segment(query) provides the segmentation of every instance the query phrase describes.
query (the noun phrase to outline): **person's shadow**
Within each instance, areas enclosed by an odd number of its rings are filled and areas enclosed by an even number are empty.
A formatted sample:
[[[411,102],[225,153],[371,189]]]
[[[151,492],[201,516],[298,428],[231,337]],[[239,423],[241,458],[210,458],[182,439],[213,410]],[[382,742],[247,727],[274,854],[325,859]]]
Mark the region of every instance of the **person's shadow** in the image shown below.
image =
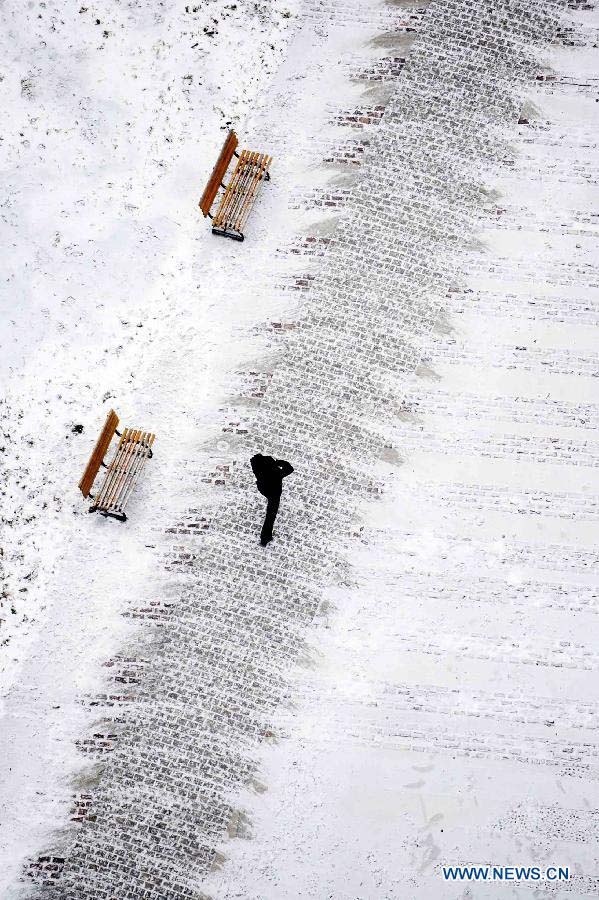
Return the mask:
[[[261,533],[260,543],[265,547],[272,539],[273,527],[279,507],[282,490],[282,484],[283,478],[291,474],[295,469],[285,460],[277,460],[270,456],[265,456],[261,454],[256,454],[251,458],[250,463],[257,482],[257,487],[260,493],[268,499],[265,519]]]

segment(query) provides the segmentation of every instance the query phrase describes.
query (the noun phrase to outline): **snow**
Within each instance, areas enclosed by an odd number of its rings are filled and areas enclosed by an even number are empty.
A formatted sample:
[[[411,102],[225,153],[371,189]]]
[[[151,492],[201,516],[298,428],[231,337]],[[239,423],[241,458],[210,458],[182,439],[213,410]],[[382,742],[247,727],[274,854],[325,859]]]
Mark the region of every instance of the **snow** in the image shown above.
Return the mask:
[[[599,490],[596,459],[535,460],[527,456],[497,458],[496,441],[560,436],[574,453],[584,435],[595,453],[596,417],[581,430],[583,403],[596,412],[597,380],[578,371],[573,357],[596,352],[596,325],[577,324],[568,306],[573,301],[597,313],[586,279],[596,280],[596,193],[597,147],[591,136],[597,109],[592,98],[560,93],[556,96],[540,88],[529,95],[545,128],[538,132],[519,131],[517,170],[496,180],[502,205],[521,223],[515,228],[483,223],[481,249],[462,264],[466,301],[447,316],[448,334],[433,343],[430,363],[435,380],[415,382],[418,411],[402,432],[404,451],[387,498],[366,516],[361,550],[353,555],[354,586],[327,592],[328,611],[311,637],[307,664],[294,673],[295,691],[273,725],[275,740],[262,751],[260,793],[248,791],[238,803],[251,825],[221,846],[226,863],[206,884],[212,897],[251,900],[410,898],[481,898],[544,896],[592,897],[596,892],[597,573],[581,557],[596,558],[598,532],[592,506]],[[444,883],[440,865],[569,865],[574,881],[559,886]],[[567,353],[573,374],[496,365],[496,353],[515,344]],[[475,408],[487,399],[515,415],[518,403],[552,401],[580,414],[569,428],[550,415],[520,420],[478,417]],[[552,50],[550,63],[559,76],[596,83],[597,51],[577,47]],[[565,492],[567,514],[520,515],[523,494]],[[476,310],[476,291],[504,291],[514,298],[506,315]],[[551,297],[555,312],[549,321],[522,316],[527,298]],[[490,509],[484,490],[505,490],[515,498],[508,512]],[[452,399],[440,416],[426,410],[438,387]],[[446,359],[438,350],[456,343],[462,350],[460,359]],[[581,161],[589,176],[578,185],[572,169]],[[430,434],[456,448],[430,449]],[[467,498],[462,508],[450,500],[461,489]],[[591,33],[598,21],[596,11],[584,19]],[[490,453],[480,453],[481,440],[489,441]],[[568,234],[546,226],[563,222]],[[587,511],[576,514],[575,497]],[[559,161],[552,141],[560,141]]]
[[[243,142],[251,139],[252,106],[279,65],[296,24],[296,7],[275,3],[213,3],[165,10],[163,3],[78,5],[4,3],[2,61],[5,196],[2,230],[6,272],[0,302],[2,421],[5,478],[2,488],[2,540],[3,587],[0,627],[3,708],[2,757],[7,763],[2,786],[0,895],[69,810],[72,776],[83,767],[74,743],[94,720],[80,698],[102,687],[102,663],[122,650],[133,628],[121,616],[133,598],[148,598],[173,589],[173,577],[164,572],[165,530],[188,509],[190,492],[202,496],[197,483],[224,445],[215,418],[239,369],[263,350],[261,339],[247,340],[246,330],[282,307],[273,293],[258,244],[217,246],[196,206],[228,126],[236,127]],[[156,458],[131,501],[128,527],[89,514],[76,486],[108,410],[115,406],[123,424],[151,428],[157,433]],[[203,28],[218,19],[217,34],[208,37]]]
[[[223,381],[248,350],[235,345],[231,331],[247,317],[247,296],[231,296],[196,203],[228,126],[247,114],[263,83],[279,63],[295,17],[289,4],[204,4],[196,14],[130,4],[124,9],[115,2],[94,13],[94,7],[65,10],[62,4],[40,4],[39,21],[33,8],[4,4],[8,29],[5,38],[5,118],[12,130],[4,139],[7,191],[2,243],[11,249],[2,298],[3,431],[6,435],[8,482],[3,498],[3,519],[12,526],[4,553],[7,596],[3,598],[2,625],[5,667],[23,656],[17,645],[40,614],[43,600],[36,594],[70,540],[63,530],[79,531],[84,510],[73,489],[107,409],[114,405],[125,424],[154,424],[168,462],[167,447],[194,439],[194,423],[172,405],[184,373],[184,386],[193,396],[193,414],[206,420],[223,396]],[[219,40],[205,36],[202,28],[217,18]],[[255,256],[245,266],[250,278],[262,264]],[[212,100],[220,92],[230,120]],[[34,85],[19,93],[20,73]],[[85,426],[82,436],[71,433],[75,423]],[[234,48],[236,77],[231,75],[231,53]],[[268,314],[268,299],[263,299],[260,313]],[[85,522],[86,528],[101,528],[102,523]],[[239,259],[239,252],[227,246],[226,251]]]
[[[96,714],[80,700],[105,688],[103,664],[136,643],[140,629],[122,615],[136,598],[170,597],[186,579],[163,566],[173,542],[164,534],[193,504],[205,511],[218,502],[200,480],[215,460],[225,459],[235,437],[222,438],[222,414],[254,360],[280,352],[263,325],[292,315],[296,299],[279,289],[286,277],[310,267],[277,251],[308,232],[330,233],[331,217],[290,207],[290,196],[328,185],[334,172],[320,164],[319,149],[332,132],[331,111],[350,108],[362,93],[331,60],[380,55],[371,24],[304,24],[299,2],[178,4],[111,2],[97,6],[4,3],[0,72],[5,126],[2,140],[6,189],[1,225],[6,267],[0,302],[2,421],[6,477],[2,487],[2,558],[4,582],[0,616],[3,784],[0,790],[0,897],[17,897],[19,871],[66,828],[74,778],[94,778],[74,745],[94,724]],[[449,314],[451,341],[484,351],[482,358],[442,359],[440,336],[429,363],[437,380],[414,379],[422,415],[400,435],[412,447],[388,477],[388,497],[364,512],[365,531],[352,556],[352,584],[327,590],[303,666],[294,668],[292,702],[278,713],[273,741],[261,747],[260,787],[234,799],[250,821],[249,833],[221,842],[226,861],[204,887],[215,897],[251,900],[467,897],[465,885],[442,885],[439,864],[568,863],[580,878],[579,897],[592,896],[588,880],[596,871],[596,605],[573,610],[577,597],[598,587],[594,567],[559,555],[597,552],[597,532],[592,517],[529,516],[487,507],[481,489],[563,492],[588,498],[599,492],[596,462],[555,463],[484,456],[478,451],[484,439],[554,436],[556,424],[542,416],[532,425],[426,411],[439,388],[455,399],[554,400],[597,406],[596,377],[576,370],[564,375],[496,366],[493,353],[514,343],[585,355],[597,349],[593,323],[527,320],[522,302],[513,316],[487,315],[466,305],[463,314]],[[597,150],[585,143],[599,109],[591,96],[550,94],[540,85],[529,97],[562,153],[533,133],[517,143],[524,164],[517,176],[497,175],[503,207],[525,211],[531,232],[483,225],[484,265],[478,253],[464,255],[463,276],[470,290],[497,290],[493,262],[509,270],[502,284],[517,298],[552,298],[559,309],[593,300],[596,250],[596,185],[571,174],[579,160],[596,172]],[[236,128],[243,144],[273,147],[273,180],[251,222],[252,238],[240,246],[211,237],[196,202],[229,125]],[[114,406],[123,422],[157,432],[156,454],[131,502],[127,527],[89,514],[75,487],[107,411]],[[596,78],[596,53],[585,47],[553,49],[550,65],[576,80]],[[295,153],[282,159],[275,154],[291,124],[297,122]],[[476,487],[465,506],[438,501],[473,483]],[[442,441],[459,440],[455,452],[435,450],[426,440],[429,431]],[[535,230],[535,222],[567,222],[568,235]],[[580,426],[556,429],[572,446],[582,440]],[[476,886],[476,898],[497,898],[497,886]],[[574,744],[573,773],[560,761]],[[571,586],[564,605],[555,592]]]

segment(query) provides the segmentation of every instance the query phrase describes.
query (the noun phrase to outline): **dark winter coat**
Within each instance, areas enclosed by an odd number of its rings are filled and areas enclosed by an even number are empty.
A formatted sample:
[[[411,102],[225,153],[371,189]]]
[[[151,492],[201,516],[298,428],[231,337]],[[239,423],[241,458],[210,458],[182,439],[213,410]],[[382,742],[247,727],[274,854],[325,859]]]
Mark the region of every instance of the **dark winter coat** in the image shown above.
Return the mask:
[[[284,460],[277,460],[270,456],[264,456],[261,454],[256,454],[251,458],[250,463],[256,479],[259,492],[268,498],[281,497],[283,478],[291,474],[294,470],[290,463]]]

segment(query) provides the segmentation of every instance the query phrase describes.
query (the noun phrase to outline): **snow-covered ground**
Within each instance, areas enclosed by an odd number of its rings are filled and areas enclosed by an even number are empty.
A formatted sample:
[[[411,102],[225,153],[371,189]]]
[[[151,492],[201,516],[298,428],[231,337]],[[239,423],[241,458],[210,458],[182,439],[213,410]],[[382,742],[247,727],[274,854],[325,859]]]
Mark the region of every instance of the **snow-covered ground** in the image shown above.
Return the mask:
[[[88,6],[4,4],[2,83],[5,117],[2,145],[6,169],[2,224],[7,273],[1,297],[3,478],[1,491],[3,589],[0,619],[3,777],[0,796],[1,896],[26,862],[55,841],[56,828],[69,821],[73,792],[87,781],[73,778],[85,765],[75,746],[99,715],[81,700],[106,689],[105,667],[139,633],[127,610],[175,595],[187,578],[164,565],[177,551],[177,539],[165,530],[189,518],[190,505],[204,518],[214,506],[214,485],[200,482],[219,463],[227,462],[232,438],[222,433],[231,400],[246,391],[254,368],[271,369],[280,339],[270,323],[284,318],[298,295],[279,288],[297,270],[304,275],[307,261],[281,255],[278,248],[302,238],[323,212],[299,209],[297,199],[340,175],[322,164],[322,144],[332,140],[331,109],[351,104],[364,91],[349,81],[345,70],[322,71],[323,24],[298,21],[298,5],[275,3],[205,2],[166,10],[162,3]],[[76,486],[105,415],[114,406],[124,424],[152,428],[157,434],[155,459],[133,497],[127,528],[89,514]],[[196,205],[228,126],[236,127],[243,145],[266,147],[274,154],[273,180],[252,220],[252,235],[243,246],[213,239]],[[339,56],[363,42],[362,59],[374,62],[387,51],[367,43],[374,32],[357,23],[329,44]]]
[[[291,208],[293,196],[347,181],[323,165],[321,148],[335,142],[331,112],[350,108],[363,94],[337,61],[376,60],[395,44],[380,38],[389,6],[365,2],[363,18],[301,18],[313,4],[273,3],[101,4],[94,6],[4,3],[0,72],[4,117],[2,149],[6,168],[2,232],[6,270],[0,304],[3,458],[1,561],[5,572],[0,618],[3,782],[0,794],[0,896],[8,898],[22,866],[47,847],[68,818],[73,775],[83,767],[75,744],[95,721],[82,699],[104,689],[102,664],[123,652],[138,630],[123,614],[135,598],[168,599],[188,577],[163,566],[176,541],[165,529],[214,504],[213,487],[200,481],[235,439],[221,433],[227,407],[258,358],[277,358],[277,344],[264,324],[292,317],[297,295],[279,290],[288,275],[306,273],[307,260],[277,252],[308,233],[329,234],[322,213]],[[311,656],[294,676],[295,694],[261,753],[263,790],[235,800],[252,824],[221,845],[227,862],[205,888],[215,897],[251,900],[417,898],[528,896],[529,887],[444,885],[440,864],[568,864],[577,877],[563,896],[594,897],[597,874],[597,482],[596,294],[597,274],[597,11],[570,14],[587,38],[586,46],[560,47],[546,61],[561,80],[530,87],[531,123],[505,135],[518,146],[514,173],[489,173],[490,215],[481,225],[480,246],[462,260],[462,290],[429,344],[396,438],[403,461],[387,483],[387,498],[370,512],[353,560],[354,587],[334,588],[310,638]],[[248,143],[273,148],[273,181],[252,220],[253,241],[217,245],[197,211],[197,200],[229,123]],[[88,515],[75,487],[107,408],[115,407],[125,423],[157,431],[156,456],[132,501],[127,527]]]
[[[5,273],[2,292],[2,413],[6,482],[2,488],[4,591],[2,598],[3,671],[23,658],[22,644],[43,610],[48,578],[69,538],[64,529],[79,533],[82,509],[72,488],[107,408],[114,405],[126,424],[153,425],[163,446],[186,439],[162,418],[182,388],[194,396],[193,414],[206,416],[223,392],[223,381],[239,360],[228,332],[246,313],[245,297],[231,298],[218,280],[218,259],[211,252],[202,266],[208,233],[196,207],[199,196],[229,125],[248,133],[255,99],[278,66],[297,19],[294,3],[229,3],[214,1],[167,9],[163,3],[105,3],[88,7],[55,3],[3,3],[2,64],[4,196],[2,222]],[[174,372],[173,355],[181,353],[181,364]],[[85,426],[82,434],[72,432],[77,424]]]
[[[217,455],[221,417],[216,416],[239,372],[264,350],[265,338],[246,334],[269,318],[274,302],[262,257],[247,242],[244,255],[230,241],[216,247],[196,204],[229,125],[237,128],[242,140],[251,135],[253,105],[279,65],[297,26],[295,3],[269,3],[121,4],[5,3],[2,7],[3,182],[2,233],[4,268],[0,306],[3,457],[1,559],[3,574],[0,627],[3,715],[0,894],[54,825],[57,805],[66,817],[71,792],[68,777],[82,767],[74,744],[90,720],[79,699],[98,687],[102,664],[119,652],[132,629],[121,616],[131,598],[165,597],[177,579],[164,571],[165,531],[209,490],[199,481],[209,470],[209,454]],[[134,497],[129,526],[115,533],[114,522],[90,516],[76,486],[108,409],[115,406],[124,424],[153,428],[157,434],[156,462]],[[225,256],[242,270],[233,293],[218,260]]]
[[[256,900],[408,898],[418,900],[544,896],[591,898],[599,891],[598,728],[599,603],[597,498],[599,494],[598,238],[599,10],[573,14],[578,43],[548,52],[539,70],[557,79],[531,86],[526,105],[530,121],[505,135],[517,148],[517,163],[510,172],[489,172],[490,206],[481,223],[480,243],[463,261],[461,282],[427,347],[396,442],[404,461],[387,487],[389,495],[369,517],[354,561],[355,587],[328,591],[329,613],[319,621],[289,706],[274,723],[275,741],[262,752],[263,793],[248,791],[241,801],[246,824],[221,847],[227,862],[207,884],[211,897]],[[569,866],[569,883],[446,883],[442,865]]]

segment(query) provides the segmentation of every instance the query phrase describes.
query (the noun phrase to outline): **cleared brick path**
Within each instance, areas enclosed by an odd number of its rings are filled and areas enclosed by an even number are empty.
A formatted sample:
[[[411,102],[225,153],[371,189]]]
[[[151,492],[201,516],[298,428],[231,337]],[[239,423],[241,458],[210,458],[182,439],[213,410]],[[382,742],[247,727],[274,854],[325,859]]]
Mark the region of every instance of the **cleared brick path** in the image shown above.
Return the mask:
[[[47,895],[78,900],[101,898],[159,900],[201,897],[199,885],[216,860],[216,847],[232,818],[235,792],[253,777],[253,750],[268,734],[271,713],[287,694],[286,672],[303,647],[304,635],[318,608],[323,585],[340,580],[348,563],[347,541],[359,504],[376,493],[375,472],[390,440],[390,426],[400,411],[409,380],[420,362],[424,340],[434,324],[457,270],[457,248],[468,234],[485,199],[481,187],[483,166],[511,158],[500,130],[519,121],[521,87],[534,78],[538,65],[533,54],[546,46],[556,32],[559,4],[544,0],[445,0],[427,6],[411,54],[394,75],[392,95],[361,156],[358,177],[344,200],[344,214],[304,296],[299,326],[288,332],[287,358],[276,370],[238,452],[241,461],[257,448],[291,460],[297,471],[286,487],[273,545],[266,552],[257,544],[257,527],[263,507],[247,465],[233,466],[226,479],[226,500],[211,525],[201,552],[193,562],[193,586],[159,613],[165,624],[139,681],[138,702],[121,706],[117,747],[109,754],[99,787],[85,797],[84,817],[55,889],[44,888]],[[311,6],[313,18],[325,22],[334,4],[321,3]],[[63,857],[48,864],[61,869]]]

